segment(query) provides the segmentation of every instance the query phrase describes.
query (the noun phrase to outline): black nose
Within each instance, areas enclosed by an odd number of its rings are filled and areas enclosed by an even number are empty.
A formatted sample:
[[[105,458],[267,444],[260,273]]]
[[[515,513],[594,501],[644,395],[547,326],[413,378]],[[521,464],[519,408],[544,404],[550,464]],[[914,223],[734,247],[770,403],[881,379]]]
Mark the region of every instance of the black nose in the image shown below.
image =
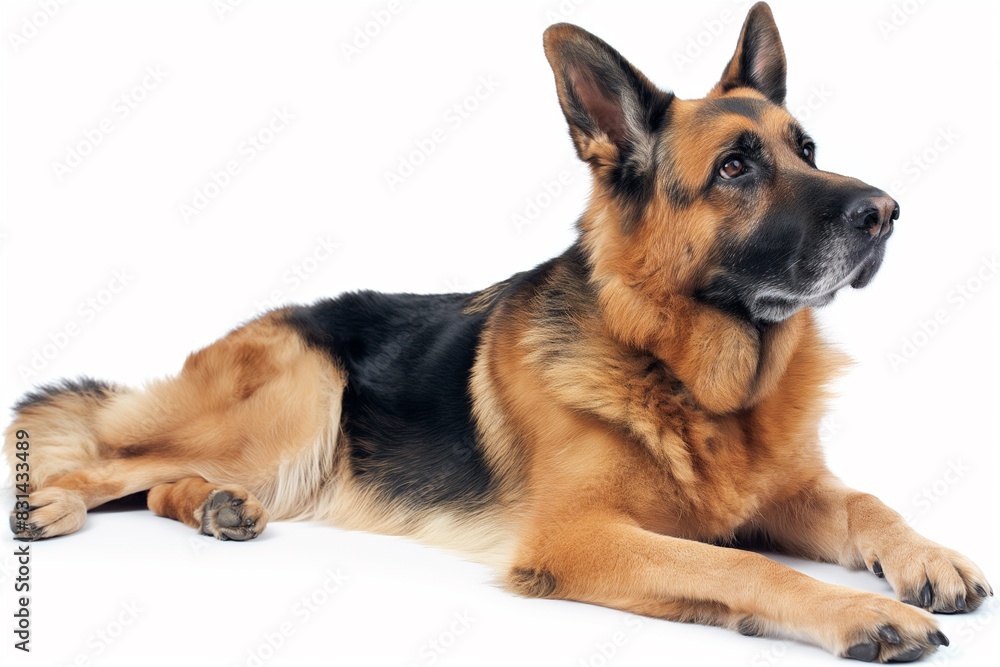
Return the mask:
[[[892,232],[894,222],[899,216],[899,207],[897,202],[889,196],[883,193],[872,196],[868,196],[856,201],[848,207],[845,216],[848,224],[867,233],[874,239],[886,237]]]

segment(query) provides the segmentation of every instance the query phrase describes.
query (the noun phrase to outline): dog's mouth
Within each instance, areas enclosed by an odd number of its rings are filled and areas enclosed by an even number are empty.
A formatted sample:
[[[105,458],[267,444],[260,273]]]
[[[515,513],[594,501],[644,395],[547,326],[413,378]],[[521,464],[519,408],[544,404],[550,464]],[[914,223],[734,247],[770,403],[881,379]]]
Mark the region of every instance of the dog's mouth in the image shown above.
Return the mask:
[[[819,239],[805,248],[793,248],[784,254],[784,261],[772,264],[751,255],[756,261],[743,261],[723,268],[696,294],[699,299],[722,310],[747,319],[757,325],[775,324],[786,320],[803,308],[819,308],[829,304],[839,291],[848,287],[859,289],[868,285],[880,268],[885,254],[886,240],[891,233],[891,228],[869,236],[836,234]]]
[[[865,287],[871,282],[881,265],[884,255],[884,243],[880,242],[872,254],[861,264],[860,268],[852,281],[850,282],[850,286],[855,289],[859,289]]]
[[[790,317],[797,311],[803,308],[819,308],[832,302],[839,291],[849,286],[855,289],[863,288],[871,282],[881,265],[884,255],[884,244],[880,238],[876,246],[849,270],[839,269],[835,266],[830,266],[824,278],[806,289],[794,289],[770,286],[760,287],[752,292],[745,304],[753,320],[766,324],[781,322]]]
[[[758,326],[778,323],[787,319],[804,307],[820,307],[828,304],[843,285],[828,291],[807,293],[774,284],[764,284],[738,276],[730,274],[718,277],[709,287],[698,292],[699,299],[724,311],[747,319]]]
[[[867,286],[881,267],[885,253],[886,241],[891,233],[891,228],[860,247],[840,239],[828,248],[827,259],[822,262],[823,269],[817,275],[811,289],[806,292],[805,300],[820,297],[826,297],[826,302],[832,299],[835,293],[848,286],[854,289],[859,289]]]
[[[806,296],[766,293],[755,296],[748,306],[754,320],[763,324],[771,324],[781,322],[787,319],[799,310],[805,307],[821,307],[830,303],[835,298],[836,290],[823,294]]]

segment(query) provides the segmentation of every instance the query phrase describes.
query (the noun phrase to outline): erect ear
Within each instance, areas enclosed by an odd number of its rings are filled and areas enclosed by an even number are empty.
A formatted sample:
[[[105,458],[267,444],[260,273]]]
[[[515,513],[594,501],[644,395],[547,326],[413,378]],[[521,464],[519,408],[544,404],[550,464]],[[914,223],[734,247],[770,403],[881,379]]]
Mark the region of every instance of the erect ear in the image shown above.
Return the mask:
[[[673,96],[658,89],[614,49],[602,40],[577,26],[561,23],[550,26],[544,33],[544,44],[546,56],[554,72],[558,96],[579,156],[587,162],[621,161],[628,158],[652,161],[652,139],[665,118],[667,108]]]
[[[780,37],[769,6],[763,2],[757,2],[750,10],[743,26],[735,53],[725,69],[721,79],[712,92],[719,94],[724,93],[733,88],[744,86],[752,88],[760,92],[776,104],[783,106],[786,94],[786,62]]]

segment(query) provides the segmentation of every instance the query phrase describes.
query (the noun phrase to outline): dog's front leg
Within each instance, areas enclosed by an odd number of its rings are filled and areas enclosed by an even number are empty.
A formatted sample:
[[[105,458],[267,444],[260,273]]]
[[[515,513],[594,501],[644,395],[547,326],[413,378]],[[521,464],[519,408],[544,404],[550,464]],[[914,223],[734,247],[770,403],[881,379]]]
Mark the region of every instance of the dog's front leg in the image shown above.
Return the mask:
[[[993,591],[980,569],[962,554],[937,544],[914,531],[901,516],[872,495],[848,488],[831,475],[826,475],[813,485],[792,498],[764,511],[762,521],[754,521],[780,549],[812,559],[837,563],[849,567],[865,567],[878,576],[886,579],[901,601],[933,611],[949,613],[972,611]]]
[[[948,642],[929,613],[880,595],[820,582],[758,554],[665,536],[644,530],[619,514],[590,514],[537,527],[508,576],[508,587],[523,595],[581,601],[666,619],[724,626],[746,634],[795,637],[821,645],[835,654],[870,661],[911,660],[934,651],[938,645]]]

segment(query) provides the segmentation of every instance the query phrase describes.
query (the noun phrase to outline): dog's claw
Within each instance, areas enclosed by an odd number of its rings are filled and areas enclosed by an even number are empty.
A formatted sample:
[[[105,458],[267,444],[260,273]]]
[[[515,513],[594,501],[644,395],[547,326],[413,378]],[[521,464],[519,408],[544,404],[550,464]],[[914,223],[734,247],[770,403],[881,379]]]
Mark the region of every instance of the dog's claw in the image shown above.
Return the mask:
[[[874,575],[880,578],[884,578],[884,573],[880,561],[874,561],[872,565],[872,571]]]
[[[901,643],[901,639],[897,631],[892,626],[884,626],[879,629],[879,636],[889,644],[894,645]]]
[[[14,535],[14,539],[20,541],[34,541],[40,538],[40,532],[36,523],[27,523],[17,520],[13,514],[9,518],[9,524],[11,531]]]
[[[920,596],[921,606],[928,608],[932,606],[933,600],[933,587],[928,579],[920,592]]]
[[[934,646],[949,646],[950,642],[947,636],[940,631],[936,631],[928,635],[928,641]]]

